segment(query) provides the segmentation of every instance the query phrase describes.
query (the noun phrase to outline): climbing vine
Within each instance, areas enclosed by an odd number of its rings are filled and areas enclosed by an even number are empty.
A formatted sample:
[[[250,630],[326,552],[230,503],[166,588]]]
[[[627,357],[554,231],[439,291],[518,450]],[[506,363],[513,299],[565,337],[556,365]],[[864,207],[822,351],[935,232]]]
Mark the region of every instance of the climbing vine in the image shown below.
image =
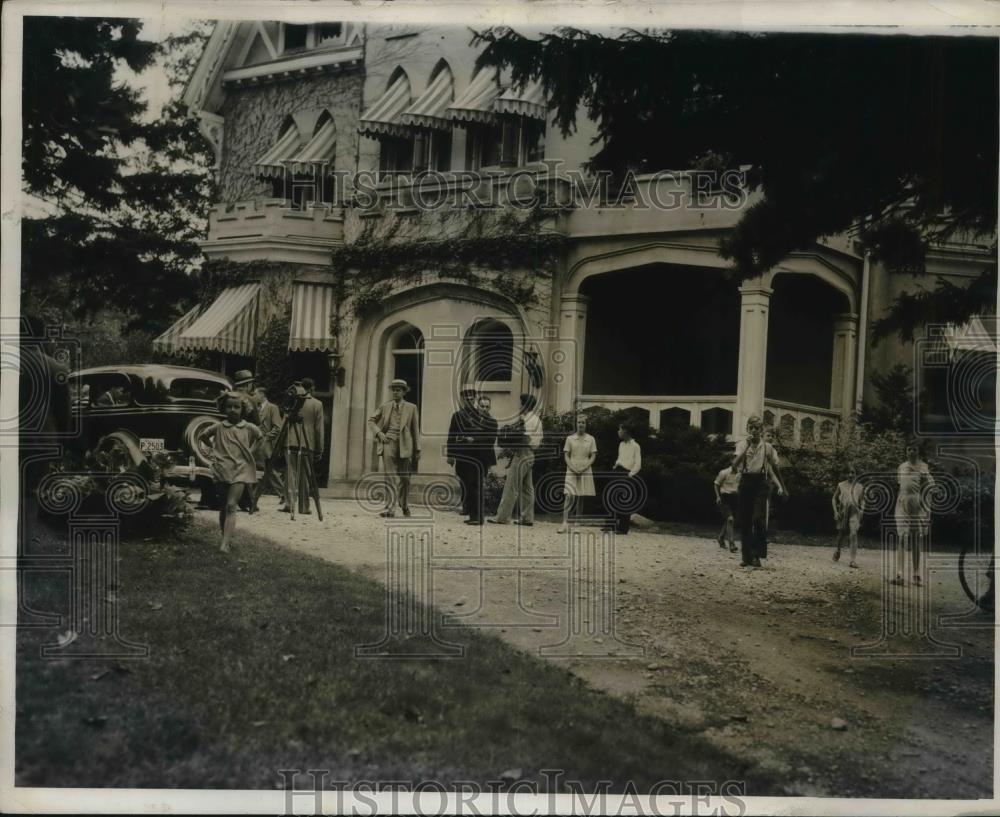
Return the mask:
[[[251,261],[235,261],[227,259],[210,259],[202,265],[199,274],[198,298],[203,307],[210,306],[224,289],[257,280],[268,274],[286,272],[292,267],[285,262],[255,260]]]
[[[543,229],[546,213],[539,208],[525,211],[452,210],[438,214],[442,223],[423,230],[442,238],[400,237],[405,219],[396,216],[380,233],[374,221],[368,222],[357,240],[334,251],[331,259],[334,271],[345,292],[348,280],[354,297],[353,308],[356,316],[372,314],[397,285],[412,285],[426,280],[428,276],[471,284],[482,284],[487,278],[487,271],[494,271],[490,285],[519,305],[528,305],[536,301],[535,285],[539,277],[551,277],[565,243],[564,236]]]

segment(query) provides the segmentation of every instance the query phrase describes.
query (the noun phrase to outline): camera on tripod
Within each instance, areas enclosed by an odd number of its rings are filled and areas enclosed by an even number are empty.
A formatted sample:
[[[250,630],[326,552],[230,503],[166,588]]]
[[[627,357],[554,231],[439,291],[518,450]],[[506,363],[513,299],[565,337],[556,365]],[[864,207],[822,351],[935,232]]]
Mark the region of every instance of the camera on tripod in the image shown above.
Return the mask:
[[[297,416],[302,408],[308,395],[308,391],[298,382],[296,382],[286,390],[281,407],[286,416]]]

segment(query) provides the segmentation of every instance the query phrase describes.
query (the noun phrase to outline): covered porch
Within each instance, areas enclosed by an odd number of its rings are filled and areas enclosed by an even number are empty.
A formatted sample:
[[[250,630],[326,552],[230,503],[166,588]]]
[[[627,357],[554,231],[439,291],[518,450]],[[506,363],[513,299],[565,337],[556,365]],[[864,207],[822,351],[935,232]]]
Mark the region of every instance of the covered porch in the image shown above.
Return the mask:
[[[741,438],[747,417],[757,413],[785,444],[806,444],[832,435],[838,422],[855,414],[857,399],[858,282],[841,263],[833,263],[820,252],[800,255],[757,280],[738,282],[703,242],[685,253],[672,246],[656,246],[580,262],[568,279],[560,300],[560,340],[567,357],[554,400],[559,411],[601,406],[614,410],[628,410],[655,429],[689,425],[732,439]]]

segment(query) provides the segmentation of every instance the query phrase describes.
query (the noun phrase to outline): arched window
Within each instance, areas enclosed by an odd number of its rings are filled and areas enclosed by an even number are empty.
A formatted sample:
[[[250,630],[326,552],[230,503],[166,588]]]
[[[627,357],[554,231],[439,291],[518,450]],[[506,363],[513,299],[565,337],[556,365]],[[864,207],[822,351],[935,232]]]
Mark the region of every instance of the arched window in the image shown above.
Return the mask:
[[[403,324],[390,336],[389,343],[392,360],[390,379],[400,378],[406,381],[410,390],[405,399],[421,407],[424,360],[424,339],[419,329],[409,324]]]
[[[504,323],[495,319],[488,319],[479,322],[470,330],[468,338],[470,355],[469,378],[476,382],[510,382],[513,376],[513,358],[514,342],[512,330]]]

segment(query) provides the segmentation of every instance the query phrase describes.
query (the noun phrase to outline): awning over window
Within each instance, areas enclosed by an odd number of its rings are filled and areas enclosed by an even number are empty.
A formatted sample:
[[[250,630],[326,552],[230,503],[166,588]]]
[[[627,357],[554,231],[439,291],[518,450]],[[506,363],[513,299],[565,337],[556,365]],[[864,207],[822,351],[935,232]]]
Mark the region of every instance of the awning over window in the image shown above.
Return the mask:
[[[196,305],[162,334],[153,340],[153,349],[161,353],[174,354],[180,351],[179,337],[196,319],[201,309],[201,305]]]
[[[256,331],[258,283],[249,283],[224,289],[211,306],[186,329],[179,335],[180,348],[210,350],[250,356],[254,348]]]
[[[991,354],[997,354],[997,316],[974,316],[967,324],[958,327],[949,326],[944,335],[945,342],[951,352],[985,352]]]
[[[361,134],[374,137],[381,135],[407,136],[408,132],[398,119],[401,112],[409,106],[412,99],[409,80],[405,74],[400,74],[390,85],[386,91],[359,119],[358,129]]]
[[[327,284],[296,282],[293,289],[292,306],[289,346],[289,351],[330,351],[336,348],[335,340],[331,331],[331,320],[334,304],[334,288]]]
[[[299,153],[303,141],[297,127],[291,126],[283,133],[275,143],[254,165],[254,171],[259,175],[284,177],[286,163],[290,162]]]
[[[524,116],[544,120],[546,116],[546,107],[543,86],[537,82],[531,82],[518,92],[513,88],[509,89],[499,96],[494,106],[497,113]]]
[[[481,70],[473,79],[469,86],[461,96],[451,105],[447,109],[447,113],[453,121],[489,124],[496,122],[496,115],[494,111],[494,104],[501,91],[493,71],[487,70]]]
[[[308,172],[314,164],[326,164],[333,167],[337,136],[335,122],[329,118],[317,131],[310,141],[291,159],[291,169],[292,173]]]
[[[454,99],[453,77],[449,70],[441,70],[428,86],[422,95],[400,115],[400,122],[405,125],[437,129],[449,129],[453,126],[447,110]]]

